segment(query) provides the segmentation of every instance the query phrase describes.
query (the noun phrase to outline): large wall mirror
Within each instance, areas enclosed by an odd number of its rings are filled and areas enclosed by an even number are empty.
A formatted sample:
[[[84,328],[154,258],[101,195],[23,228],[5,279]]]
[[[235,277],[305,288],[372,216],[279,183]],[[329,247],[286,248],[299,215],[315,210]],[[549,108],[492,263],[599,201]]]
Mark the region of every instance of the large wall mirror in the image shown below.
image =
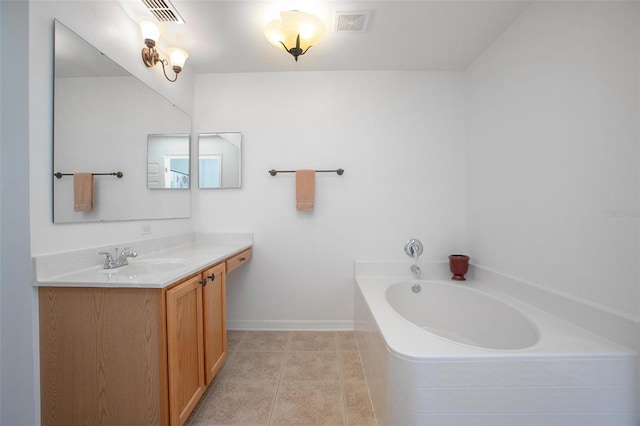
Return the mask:
[[[203,189],[212,188],[241,188],[241,152],[242,134],[239,132],[220,132],[218,133],[207,133],[199,134],[198,139],[198,176],[199,188]]]
[[[152,189],[149,183],[150,155],[147,148],[153,145],[152,140],[180,139],[184,148],[167,154],[176,156],[174,164],[182,172],[188,174],[182,179],[176,179],[174,188],[189,188],[189,136],[191,132],[191,117],[128,72],[60,22],[55,20],[54,126],[53,145],[53,219],[54,223],[179,218],[190,217],[190,190],[160,191]],[[90,211],[74,211],[74,173],[94,173],[93,192],[94,208]],[[109,174],[122,172],[122,178]]]

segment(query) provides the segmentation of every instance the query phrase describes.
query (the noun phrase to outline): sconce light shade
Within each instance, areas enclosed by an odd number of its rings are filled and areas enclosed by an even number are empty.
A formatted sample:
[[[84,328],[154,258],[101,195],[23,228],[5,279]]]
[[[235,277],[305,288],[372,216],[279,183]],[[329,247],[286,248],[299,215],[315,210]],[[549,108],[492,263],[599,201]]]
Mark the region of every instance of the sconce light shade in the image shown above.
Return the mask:
[[[299,56],[305,54],[307,50],[321,40],[325,33],[325,28],[323,22],[317,17],[308,13],[296,10],[284,11],[280,13],[280,19],[275,19],[268,23],[265,29],[265,35],[268,41],[275,46],[285,50],[295,57],[296,62]]]
[[[151,40],[155,43],[157,43],[161,34],[163,29],[159,22],[155,22],[152,18],[147,17],[143,17],[138,20],[141,30],[142,37],[146,45],[146,40]]]
[[[162,65],[164,75],[166,79],[172,82],[176,81],[179,73],[181,72],[188,57],[188,53],[182,49],[176,48],[169,48],[167,50],[172,68],[176,75],[173,79],[168,78],[165,67],[170,64],[167,59],[161,59],[156,46],[162,32],[162,26],[151,18],[144,17],[137,20],[140,26],[142,36],[146,47],[142,48],[142,60],[147,67],[152,67],[159,63]]]
[[[173,68],[179,67],[181,69],[183,68],[186,61],[189,56],[187,52],[182,49],[176,47],[167,49],[167,53],[169,56],[169,61]]]

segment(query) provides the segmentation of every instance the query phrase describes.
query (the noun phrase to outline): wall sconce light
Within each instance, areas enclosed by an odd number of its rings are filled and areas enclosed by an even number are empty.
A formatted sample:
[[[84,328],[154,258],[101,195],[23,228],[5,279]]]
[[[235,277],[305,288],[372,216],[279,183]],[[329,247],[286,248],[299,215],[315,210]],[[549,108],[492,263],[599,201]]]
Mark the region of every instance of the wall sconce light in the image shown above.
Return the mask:
[[[325,33],[325,28],[323,22],[317,17],[309,13],[296,10],[284,11],[280,13],[280,19],[275,19],[268,23],[265,29],[265,36],[270,43],[279,48],[283,48],[293,56],[298,62],[298,56],[306,54],[307,50],[321,40]]]
[[[181,72],[188,57],[188,53],[181,49],[172,47],[166,50],[170,60],[165,59],[161,59],[156,47],[157,42],[162,32],[162,27],[151,18],[144,17],[138,20],[140,26],[143,39],[146,47],[142,48],[142,60],[147,67],[152,67],[159,63],[162,65],[163,72],[167,80],[174,82],[176,81],[180,72]],[[165,67],[171,63],[172,68],[175,73],[175,79],[168,78]]]

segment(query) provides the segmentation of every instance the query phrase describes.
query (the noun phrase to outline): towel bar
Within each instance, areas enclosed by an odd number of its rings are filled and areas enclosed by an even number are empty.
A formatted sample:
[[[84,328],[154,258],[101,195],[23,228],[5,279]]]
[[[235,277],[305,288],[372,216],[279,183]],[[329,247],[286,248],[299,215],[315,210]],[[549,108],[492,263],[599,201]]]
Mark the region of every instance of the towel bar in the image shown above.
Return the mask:
[[[275,176],[279,173],[294,173],[297,171],[293,170],[277,170],[273,169],[269,171],[270,176]],[[344,173],[344,169],[339,169],[335,170],[315,170],[316,173],[327,173],[325,172],[338,173],[336,174],[341,175]]]
[[[93,176],[116,176],[117,178],[121,178],[123,177],[123,173],[119,171],[118,172],[104,173],[92,173]],[[58,173],[54,173],[54,176],[59,179],[60,179],[64,176],[72,176],[75,174],[71,173],[64,173],[56,172]]]

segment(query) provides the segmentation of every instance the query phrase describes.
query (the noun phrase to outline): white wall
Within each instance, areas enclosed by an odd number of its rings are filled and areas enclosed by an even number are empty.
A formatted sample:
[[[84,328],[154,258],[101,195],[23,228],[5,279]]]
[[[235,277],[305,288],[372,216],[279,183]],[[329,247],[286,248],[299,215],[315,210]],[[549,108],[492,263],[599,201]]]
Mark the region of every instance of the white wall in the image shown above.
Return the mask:
[[[201,132],[239,131],[243,133],[243,186],[241,190],[218,190],[194,191],[193,214],[196,229],[204,231],[250,231],[254,233],[255,255],[249,267],[229,276],[228,313],[230,325],[304,327],[304,321],[319,321],[316,326],[350,326],[352,318],[353,264],[355,259],[386,260],[405,260],[408,269],[411,261],[403,252],[404,243],[411,238],[420,238],[425,246],[423,260],[445,260],[448,253],[466,251],[465,188],[465,96],[464,74],[458,73],[379,72],[295,72],[271,73],[198,75],[196,79],[195,130]],[[295,180],[293,174],[268,175],[271,168],[282,170],[301,169],[345,169],[344,175],[316,174],[316,209],[310,213],[295,210]]]
[[[0,226],[0,425],[35,425],[39,418],[37,378],[37,332],[33,306],[35,293],[30,286],[31,269],[29,235],[29,161],[28,128],[29,124],[28,75],[26,71],[29,63],[28,48],[28,25],[29,3],[21,1],[2,1],[0,5],[0,23],[3,59],[0,67],[2,76],[0,88],[1,93],[0,176]]]
[[[29,54],[31,59],[29,72],[30,98],[30,142],[31,218],[32,252],[34,256],[74,249],[113,244],[143,238],[142,233],[143,224],[150,224],[152,228],[151,238],[192,231],[191,219],[184,219],[138,222],[134,221],[54,225],[51,221],[52,133],[53,18],[57,19],[175,104],[189,114],[193,113],[194,76],[187,64],[176,83],[167,82],[160,67],[149,69],[140,60],[141,39],[135,17],[129,17],[122,3],[114,1],[30,1],[29,30],[30,39]],[[145,165],[141,164],[143,174]]]
[[[468,206],[470,253],[477,263],[518,278],[636,319],[640,316],[638,260],[639,256],[638,95],[639,67],[638,2],[536,2],[469,68],[468,121]]]

